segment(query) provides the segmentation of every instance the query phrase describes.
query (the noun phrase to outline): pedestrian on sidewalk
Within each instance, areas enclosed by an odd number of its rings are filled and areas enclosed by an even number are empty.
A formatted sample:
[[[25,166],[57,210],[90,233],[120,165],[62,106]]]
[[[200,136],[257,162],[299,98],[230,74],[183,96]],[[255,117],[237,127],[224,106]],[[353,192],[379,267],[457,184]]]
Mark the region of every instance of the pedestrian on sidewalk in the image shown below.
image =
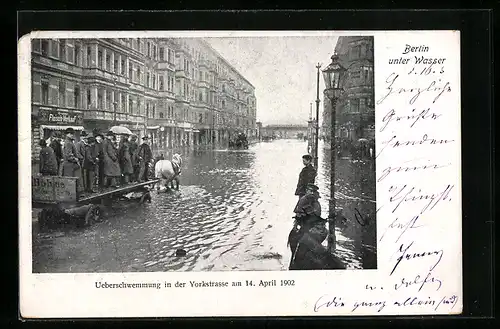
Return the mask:
[[[58,172],[58,166],[57,161],[54,150],[48,146],[46,141],[42,139],[39,144],[41,148],[39,159],[40,159],[39,168],[39,172],[44,176],[56,176]]]
[[[317,173],[316,169],[312,166],[312,156],[308,154],[302,156],[302,159],[304,167],[300,172],[297,187],[295,193],[295,195],[299,196],[299,199],[306,194],[306,186],[309,184],[314,184]]]

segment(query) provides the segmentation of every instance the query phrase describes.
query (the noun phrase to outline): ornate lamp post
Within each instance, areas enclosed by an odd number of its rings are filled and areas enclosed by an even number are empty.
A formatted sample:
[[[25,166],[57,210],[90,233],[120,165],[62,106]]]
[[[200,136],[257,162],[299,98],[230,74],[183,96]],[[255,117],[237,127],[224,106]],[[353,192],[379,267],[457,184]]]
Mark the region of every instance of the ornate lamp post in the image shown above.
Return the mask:
[[[318,147],[319,125],[319,106],[320,102],[319,95],[319,81],[321,64],[319,62],[316,66],[317,70],[317,89],[316,110],[315,126],[314,145],[314,166],[318,171]]]
[[[339,62],[339,58],[336,53],[331,57],[332,61],[323,71],[326,89],[326,94],[331,103],[331,167],[330,184],[331,194],[329,206],[329,216],[328,221],[329,225],[328,248],[331,251],[335,250],[336,245],[335,228],[336,211],[335,188],[335,155],[336,141],[335,137],[336,133],[336,106],[338,98],[340,97],[343,91],[343,85],[345,72],[347,71]]]

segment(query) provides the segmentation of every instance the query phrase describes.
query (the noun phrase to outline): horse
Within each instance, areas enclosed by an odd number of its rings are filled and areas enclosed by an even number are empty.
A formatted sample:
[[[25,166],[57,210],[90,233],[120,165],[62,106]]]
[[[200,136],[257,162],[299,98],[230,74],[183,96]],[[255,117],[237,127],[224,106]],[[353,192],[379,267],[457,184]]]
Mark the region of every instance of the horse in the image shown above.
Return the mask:
[[[183,161],[181,155],[177,154],[172,155],[172,160],[168,160],[160,159],[156,162],[154,167],[155,171],[155,178],[161,180],[155,185],[158,192],[162,184],[168,189],[170,183],[170,188],[174,189],[174,180],[176,183],[175,189],[178,190],[180,185],[179,180],[179,175],[181,174],[181,170]]]

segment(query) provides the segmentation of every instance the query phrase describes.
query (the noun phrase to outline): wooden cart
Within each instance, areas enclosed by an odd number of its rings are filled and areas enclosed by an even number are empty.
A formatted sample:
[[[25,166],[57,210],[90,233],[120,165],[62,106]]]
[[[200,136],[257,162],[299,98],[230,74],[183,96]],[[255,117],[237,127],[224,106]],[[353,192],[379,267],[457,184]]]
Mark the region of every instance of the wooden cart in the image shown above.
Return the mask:
[[[99,222],[103,220],[102,209],[102,205],[110,205],[119,199],[124,198],[141,203],[147,202],[151,202],[150,188],[159,180],[152,180],[140,183],[132,183],[116,188],[109,188],[92,194],[80,195],[77,191],[77,177],[47,176],[34,176],[32,179],[32,207],[42,209],[38,216],[39,225],[41,229],[50,226],[58,224],[74,222],[78,226],[88,226],[95,222]]]

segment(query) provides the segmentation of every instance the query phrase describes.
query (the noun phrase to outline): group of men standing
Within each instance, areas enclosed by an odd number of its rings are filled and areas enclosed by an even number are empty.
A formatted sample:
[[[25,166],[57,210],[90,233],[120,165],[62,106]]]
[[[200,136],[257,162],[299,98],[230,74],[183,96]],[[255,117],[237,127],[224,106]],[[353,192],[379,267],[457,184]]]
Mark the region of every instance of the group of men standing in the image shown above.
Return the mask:
[[[54,134],[48,144],[45,140],[40,140],[40,174],[45,175],[54,175],[73,177],[77,177],[77,188],[79,192],[96,192],[95,187],[118,187],[122,184],[127,184],[131,182],[142,182],[147,180],[150,163],[152,159],[152,152],[148,142],[149,138],[145,135],[142,139],[142,144],[137,144],[137,135],[119,134],[109,131],[105,135],[97,130],[93,130],[93,136],[89,136],[85,131],[81,132],[79,141],[75,142],[75,132],[71,127],[64,131],[65,138],[63,142],[60,134]]]

